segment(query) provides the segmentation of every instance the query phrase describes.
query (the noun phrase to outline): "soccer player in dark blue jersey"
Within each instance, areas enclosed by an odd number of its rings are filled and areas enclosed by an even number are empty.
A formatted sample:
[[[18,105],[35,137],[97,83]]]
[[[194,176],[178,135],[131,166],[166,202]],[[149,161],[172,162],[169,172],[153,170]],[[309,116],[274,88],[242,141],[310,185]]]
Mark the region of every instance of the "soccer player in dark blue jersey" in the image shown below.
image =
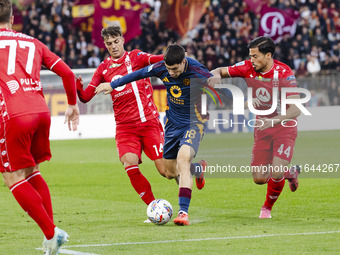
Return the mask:
[[[113,89],[133,81],[153,76],[159,77],[163,82],[167,90],[168,108],[166,112],[167,120],[165,127],[165,140],[163,158],[167,176],[169,178],[180,176],[179,185],[179,203],[180,209],[177,217],[173,222],[178,225],[189,225],[188,212],[191,197],[193,181],[192,176],[195,175],[197,188],[202,189],[205,183],[204,174],[207,163],[204,159],[197,163],[193,164],[192,161],[198,151],[199,145],[204,133],[206,118],[200,114],[200,96],[208,78],[212,76],[205,66],[193,59],[185,57],[185,51],[182,46],[173,44],[168,46],[164,54],[164,61],[159,62],[124,76],[110,83],[103,83],[95,89],[97,94],[103,91],[107,94],[111,93]]]

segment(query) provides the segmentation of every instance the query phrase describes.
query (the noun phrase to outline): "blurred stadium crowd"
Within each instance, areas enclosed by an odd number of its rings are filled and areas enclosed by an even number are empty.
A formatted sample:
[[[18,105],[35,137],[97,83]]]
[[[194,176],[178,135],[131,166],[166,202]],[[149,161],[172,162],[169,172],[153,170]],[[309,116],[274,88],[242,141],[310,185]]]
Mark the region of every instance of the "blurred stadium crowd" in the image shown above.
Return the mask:
[[[194,58],[207,66],[209,70],[222,66],[230,65],[247,58],[248,54],[247,44],[254,38],[258,36],[259,16],[250,11],[245,2],[241,0],[213,0],[202,17],[198,26],[187,34],[184,38],[180,38],[176,32],[166,29],[164,24],[158,22],[159,14],[159,0],[142,14],[141,21],[142,35],[125,44],[127,50],[138,48],[149,53],[160,54],[168,44],[177,42],[185,46],[189,57]],[[315,82],[317,77],[329,77],[323,87],[323,91],[327,88],[328,99],[323,99],[319,96],[317,105],[340,105],[340,87],[339,83],[340,63],[340,0],[270,0],[270,6],[282,9],[288,8],[299,11],[300,15],[295,36],[291,38],[287,35],[277,44],[275,58],[289,65],[295,72],[297,78],[313,77],[314,81],[313,89],[318,93],[318,86]],[[103,59],[108,56],[105,50],[97,48],[91,41],[91,33],[78,30],[72,25],[71,9],[74,1],[62,0],[37,0],[32,3],[27,10],[22,10],[23,22],[23,32],[38,38],[43,42],[53,51],[63,58],[71,68],[78,68],[97,67]]]

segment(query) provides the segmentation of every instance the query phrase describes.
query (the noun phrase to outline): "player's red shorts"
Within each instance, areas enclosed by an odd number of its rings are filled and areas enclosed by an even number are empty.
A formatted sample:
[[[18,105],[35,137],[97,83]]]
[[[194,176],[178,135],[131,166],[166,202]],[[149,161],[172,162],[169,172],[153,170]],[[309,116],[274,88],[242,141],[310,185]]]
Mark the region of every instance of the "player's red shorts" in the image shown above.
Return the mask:
[[[29,167],[33,167],[37,164],[50,159],[51,155],[49,139],[49,133],[51,120],[50,117],[50,113],[39,113],[35,114],[25,115],[13,118],[4,123],[0,123],[0,135],[1,163],[0,172],[9,172],[18,170]]]
[[[139,163],[143,162],[141,159],[142,149],[145,153],[151,160],[161,159],[163,155],[164,133],[162,125],[158,119],[153,119],[147,121],[143,123],[133,124],[121,124],[117,125],[116,132],[116,142],[118,153],[120,158],[125,154],[130,152],[136,154],[139,158]]]
[[[262,131],[256,130],[254,132],[254,142],[252,154],[251,165],[254,166],[265,165],[272,164],[273,157],[277,157],[281,159],[286,160],[290,162],[292,158],[296,139],[297,135],[297,127],[285,127],[280,124],[279,125],[266,129]]]

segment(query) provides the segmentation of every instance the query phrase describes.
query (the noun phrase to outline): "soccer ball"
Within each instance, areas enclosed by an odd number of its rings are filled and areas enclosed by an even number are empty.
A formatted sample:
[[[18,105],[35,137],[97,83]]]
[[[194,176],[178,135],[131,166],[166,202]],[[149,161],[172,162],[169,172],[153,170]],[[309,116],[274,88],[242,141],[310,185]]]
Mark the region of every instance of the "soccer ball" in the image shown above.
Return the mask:
[[[155,200],[154,200],[148,205],[147,210],[147,215],[151,222],[155,223],[153,224],[161,225],[165,224],[170,221],[171,217],[172,217],[173,211],[171,204],[166,200],[162,199],[157,199]]]

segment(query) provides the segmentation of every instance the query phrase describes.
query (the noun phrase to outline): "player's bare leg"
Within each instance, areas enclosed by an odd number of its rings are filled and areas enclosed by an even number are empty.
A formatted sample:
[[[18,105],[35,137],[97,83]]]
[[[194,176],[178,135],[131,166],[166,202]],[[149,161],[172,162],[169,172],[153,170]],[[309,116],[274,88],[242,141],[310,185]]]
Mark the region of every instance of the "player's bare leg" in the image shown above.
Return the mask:
[[[177,183],[178,185],[179,183],[179,173],[177,167],[177,160],[175,159],[163,159],[166,175],[166,177],[169,179],[173,179],[174,177]]]
[[[182,145],[177,155],[177,168],[179,173],[181,177],[179,183],[179,203],[180,209],[178,215],[174,221],[175,225],[189,225],[188,215],[188,211],[190,203],[192,190],[193,182],[192,176],[190,170],[191,163],[194,156],[195,152],[193,148],[187,145]]]
[[[140,171],[139,168],[138,164],[139,162],[139,158],[136,154],[132,153],[126,153],[120,159],[123,164],[126,171],[130,179],[130,181],[133,187],[138,194],[145,203],[147,205],[148,205],[155,199],[151,189],[151,186],[149,182],[143,175]]]
[[[265,166],[252,166],[253,171],[252,172],[253,180],[256,184],[261,185],[266,184],[271,176],[271,172],[269,170],[269,165]]]
[[[159,173],[164,177],[168,178],[166,174],[166,172],[164,164],[163,158],[158,159],[154,160],[154,163]]]

